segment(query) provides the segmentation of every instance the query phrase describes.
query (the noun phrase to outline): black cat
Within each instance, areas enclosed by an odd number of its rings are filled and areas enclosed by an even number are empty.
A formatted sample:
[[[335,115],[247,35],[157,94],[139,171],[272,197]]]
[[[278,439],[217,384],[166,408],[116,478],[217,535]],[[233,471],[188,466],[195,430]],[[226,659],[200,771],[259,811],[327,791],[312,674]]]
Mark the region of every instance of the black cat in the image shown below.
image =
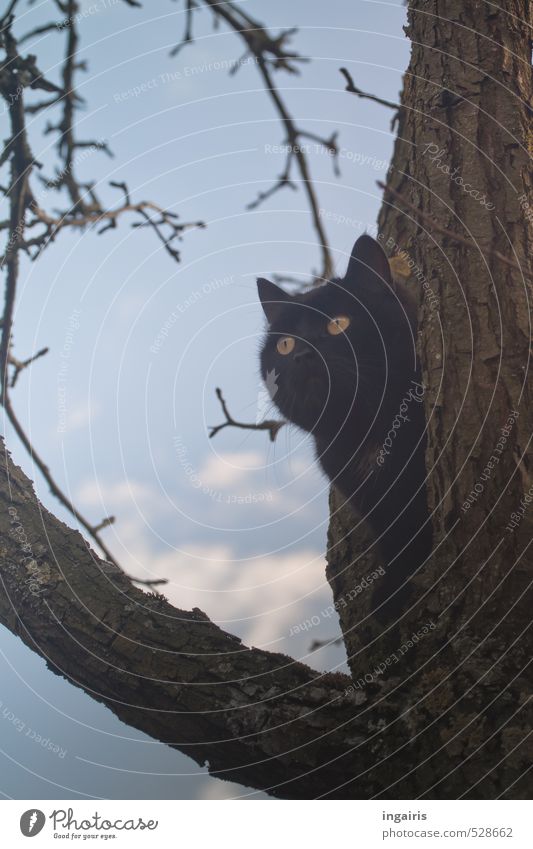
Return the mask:
[[[365,234],[356,241],[345,276],[293,297],[266,279],[258,279],[258,292],[269,326],[260,357],[262,377],[283,417],[313,435],[320,464],[330,480],[371,526],[387,572],[373,598],[378,618],[385,622],[400,614],[409,600],[407,580],[431,551],[431,529],[428,517],[425,484],[425,423],[421,382],[415,344],[416,325],[415,312],[406,293],[393,286],[388,259],[378,242]]]

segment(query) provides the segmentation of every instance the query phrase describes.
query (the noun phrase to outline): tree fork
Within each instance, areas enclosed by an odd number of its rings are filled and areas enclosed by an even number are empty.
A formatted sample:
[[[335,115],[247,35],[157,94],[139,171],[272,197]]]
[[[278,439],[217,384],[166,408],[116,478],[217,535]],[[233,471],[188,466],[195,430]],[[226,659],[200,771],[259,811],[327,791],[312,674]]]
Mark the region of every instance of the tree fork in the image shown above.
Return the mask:
[[[389,182],[397,195],[385,195],[379,229],[413,260],[411,285],[419,300],[421,353],[427,390],[429,496],[436,538],[436,552],[417,577],[417,604],[383,636],[370,614],[370,590],[351,598],[354,583],[377,566],[366,542],[332,495],[328,574],[338,606],[353,677],[321,674],[285,656],[248,648],[213,624],[201,611],[180,612],[159,595],[142,593],[117,567],[98,558],[80,537],[40,506],[29,481],[4,452],[0,472],[0,621],[46,660],[50,668],[104,703],[123,721],[182,751],[216,775],[284,798],[458,798],[528,798],[527,776],[531,764],[529,683],[531,590],[533,510],[526,510],[511,532],[505,530],[530,484],[531,396],[528,388],[530,263],[533,233],[522,199],[530,195],[531,10],[525,0],[510,0],[505,11],[488,4],[416,1],[409,8],[409,33],[414,45],[402,95],[399,128]],[[436,231],[401,208],[400,196],[448,229],[472,239],[472,249]],[[469,499],[502,438],[502,429],[516,411],[502,449],[477,498]],[[484,206],[450,176],[458,174],[495,207]],[[499,261],[494,250],[519,263],[523,274]]]

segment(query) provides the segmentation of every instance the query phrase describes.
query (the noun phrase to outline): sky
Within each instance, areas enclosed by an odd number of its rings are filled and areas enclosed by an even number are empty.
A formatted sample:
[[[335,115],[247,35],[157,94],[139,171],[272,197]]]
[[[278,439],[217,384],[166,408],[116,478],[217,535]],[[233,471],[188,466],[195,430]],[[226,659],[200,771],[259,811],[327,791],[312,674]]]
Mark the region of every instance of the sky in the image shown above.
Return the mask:
[[[204,221],[207,227],[186,232],[178,265],[149,231],[131,227],[132,216],[106,234],[63,232],[35,263],[23,260],[15,318],[15,355],[23,359],[47,345],[51,351],[21,375],[12,400],[34,444],[74,503],[93,522],[114,514],[117,522],[104,531],[106,543],[130,576],[168,579],[161,591],[180,608],[200,607],[211,619],[249,645],[284,652],[320,670],[346,669],[342,645],[309,652],[312,640],[332,640],[340,633],[337,618],[321,614],[332,601],[324,570],[328,514],[328,483],[315,465],[310,439],[296,429],[283,428],[273,444],[265,433],[227,428],[209,440],[209,427],[224,421],[214,388],[221,387],[233,417],[250,422],[270,416],[259,376],[258,353],[265,324],[255,287],[256,276],[288,275],[306,282],[321,265],[305,193],[285,188],[252,212],[245,207],[274,183],[284,167],[283,130],[253,63],[245,60],[234,75],[227,71],[244,53],[238,38],[221,27],[214,31],[208,11],[195,13],[195,43],[170,57],[184,30],[183,3],[153,0],[136,10],[117,0],[80,3],[81,59],[88,59],[88,72],[78,76],[84,104],[77,114],[77,137],[107,141],[115,156],[86,150],[76,164],[80,178],[97,180],[97,188],[110,206],[122,199],[108,181],[126,181],[133,201],[152,200],[178,214],[183,222]],[[273,31],[297,26],[293,47],[308,59],[298,76],[278,73],[275,80],[298,126],[323,138],[338,130],[340,177],[334,175],[331,159],[321,146],[309,141],[309,161],[337,272],[343,274],[355,238],[375,226],[381,195],[375,181],[384,179],[393,146],[389,109],[346,93],[339,68],[347,66],[359,88],[396,101],[410,46],[404,34],[405,10],[401,2],[362,0],[321,3],[248,0],[239,4]],[[183,799],[268,798],[248,788],[211,778],[191,760],[121,723],[110,711],[52,672],[11,633],[0,629],[0,791],[6,798],[140,798]],[[58,29],[25,44],[46,76],[58,82],[66,32]],[[14,459],[33,480],[42,503],[72,527],[76,522],[56,501],[7,425],[7,443]],[[28,121],[33,152],[50,175],[54,164],[54,136],[42,132],[55,115],[43,112]],[[51,19],[47,1],[21,7],[18,35]],[[47,210],[60,206],[57,196],[41,187],[39,201]],[[7,137],[7,116],[0,106],[1,138]]]

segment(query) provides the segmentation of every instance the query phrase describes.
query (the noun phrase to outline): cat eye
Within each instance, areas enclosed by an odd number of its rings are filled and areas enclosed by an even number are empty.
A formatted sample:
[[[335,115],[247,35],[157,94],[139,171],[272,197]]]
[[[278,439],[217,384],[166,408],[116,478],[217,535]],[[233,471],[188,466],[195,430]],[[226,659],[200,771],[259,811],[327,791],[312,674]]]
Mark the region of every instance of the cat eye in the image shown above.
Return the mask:
[[[286,355],[290,354],[293,350],[295,346],[295,338],[288,336],[279,339],[276,346],[278,352],[282,355]]]
[[[329,334],[334,335],[338,335],[342,333],[347,329],[350,324],[350,318],[347,316],[337,316],[328,322],[327,326],[327,330]]]

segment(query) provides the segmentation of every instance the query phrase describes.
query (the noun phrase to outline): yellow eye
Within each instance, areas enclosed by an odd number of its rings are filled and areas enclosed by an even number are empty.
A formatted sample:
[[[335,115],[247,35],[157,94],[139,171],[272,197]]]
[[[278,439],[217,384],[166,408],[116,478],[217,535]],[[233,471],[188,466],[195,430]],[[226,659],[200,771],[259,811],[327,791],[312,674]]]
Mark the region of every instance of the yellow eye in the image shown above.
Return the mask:
[[[279,339],[277,343],[277,351],[282,355],[286,355],[290,354],[293,350],[295,346],[295,338],[288,336]]]
[[[347,329],[350,324],[350,318],[346,316],[337,316],[327,323],[327,330],[329,334],[334,335],[338,335],[342,333]]]

